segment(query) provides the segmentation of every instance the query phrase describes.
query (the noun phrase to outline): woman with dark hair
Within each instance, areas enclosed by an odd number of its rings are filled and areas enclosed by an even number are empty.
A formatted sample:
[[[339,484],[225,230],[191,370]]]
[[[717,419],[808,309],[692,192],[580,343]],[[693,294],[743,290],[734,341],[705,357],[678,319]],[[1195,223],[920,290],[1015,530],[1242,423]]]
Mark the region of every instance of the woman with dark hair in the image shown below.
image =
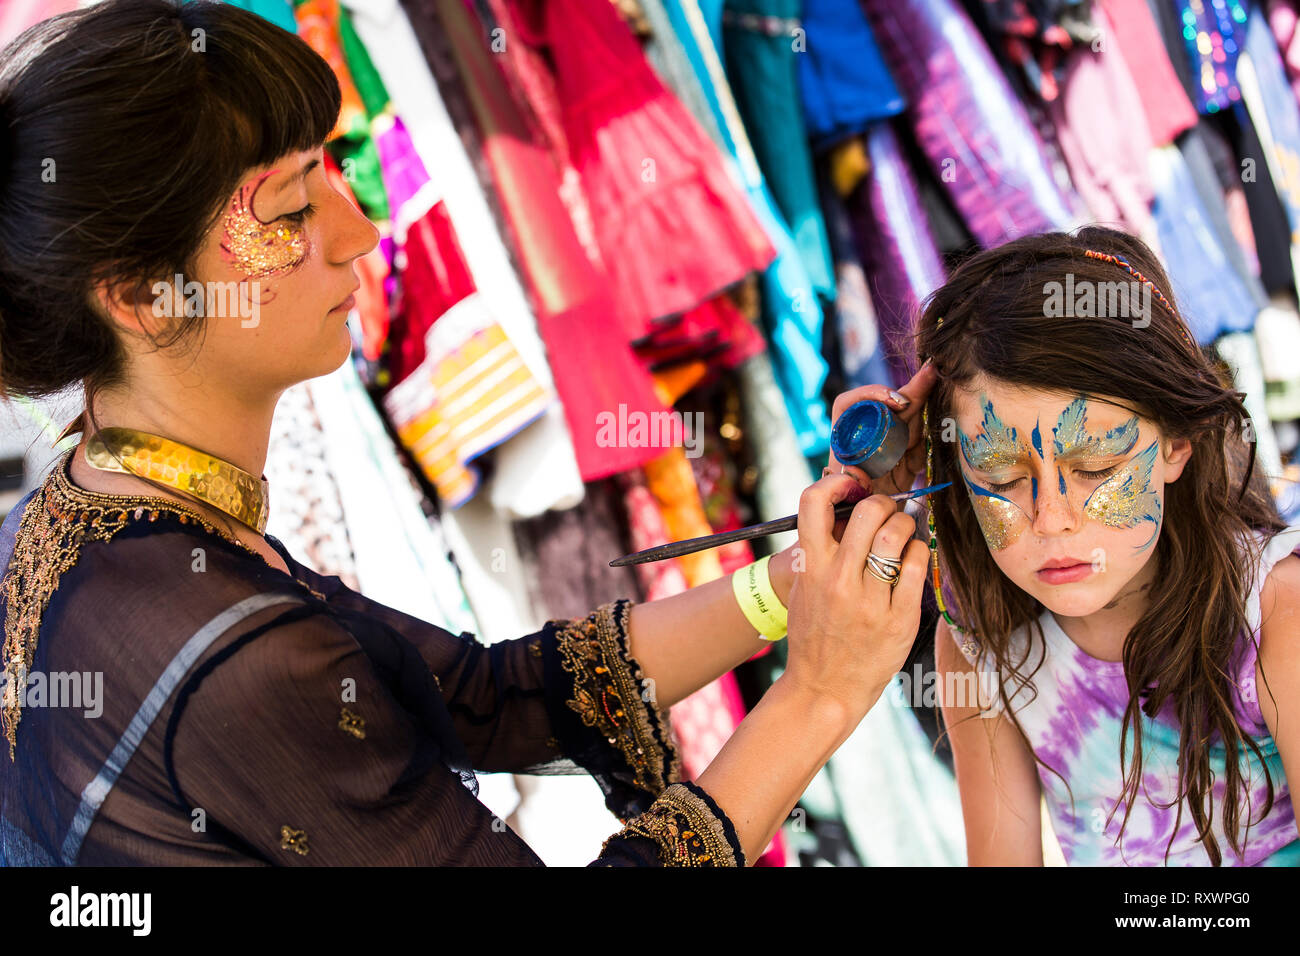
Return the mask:
[[[928,357],[938,376],[923,415],[929,457],[928,480],[954,479],[953,486],[929,499],[934,572],[942,616],[935,634],[938,673],[963,677],[987,694],[985,701],[944,699],[943,711],[954,754],[971,864],[1042,864],[1040,800],[1043,796],[1067,863],[1098,865],[1300,865],[1300,840],[1287,781],[1300,775],[1300,542],[1300,526],[1286,528],[1255,465],[1252,426],[1239,392],[1191,339],[1159,260],[1140,240],[1109,228],[1020,238],[967,259],[926,304],[916,333],[917,355]]]
[[[537,634],[487,647],[381,605],[298,563],[264,528],[268,490],[262,479],[273,411],[283,390],[346,362],[354,261],[375,246],[377,230],[325,180],[322,147],[339,114],[340,92],[328,65],[295,36],[232,6],[207,1],[109,0],[35,25],[0,54],[0,381],[8,395],[43,396],[82,386],[87,410],[68,430],[84,436],[2,526],[5,754],[0,757],[0,860],[9,864],[539,864],[537,856],[477,799],[474,770],[592,774],[625,828],[606,842],[597,863],[615,865],[742,865],[760,853],[816,772],[853,730],[905,658],[918,624],[926,552],[898,504],[837,473],[808,488],[800,502],[799,545],[754,568],[752,593],[724,579],[654,604],[607,604],[585,620],[551,622]],[[683,783],[666,708],[746,659],[781,632],[788,604],[789,667],[696,782]],[[932,378],[927,370],[906,386],[902,403],[875,387],[910,423],[912,477],[921,464],[918,410]],[[71,675],[103,678],[92,708],[52,692]],[[834,504],[861,498],[847,524],[835,525]],[[911,487],[884,480],[876,492]]]

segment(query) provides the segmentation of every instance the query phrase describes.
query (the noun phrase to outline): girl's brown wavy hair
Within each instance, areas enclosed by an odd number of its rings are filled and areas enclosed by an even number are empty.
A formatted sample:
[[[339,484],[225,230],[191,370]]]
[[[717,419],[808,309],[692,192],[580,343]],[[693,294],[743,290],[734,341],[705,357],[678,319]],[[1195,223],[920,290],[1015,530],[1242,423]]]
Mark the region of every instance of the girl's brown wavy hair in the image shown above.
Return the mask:
[[[1134,235],[1090,225],[1072,233],[1055,232],[1020,238],[966,259],[924,305],[915,334],[916,356],[933,358],[940,376],[928,400],[936,482],[960,476],[955,441],[943,441],[944,419],[955,420],[954,392],[982,373],[1008,384],[1062,393],[1108,396],[1158,426],[1163,438],[1186,438],[1194,451],[1178,479],[1165,487],[1165,518],[1152,560],[1158,561],[1149,608],[1124,639],[1123,660],[1129,695],[1121,732],[1120,760],[1125,772],[1120,840],[1142,784],[1142,713],[1151,718],[1169,705],[1180,726],[1177,832],[1186,799],[1199,839],[1216,867],[1223,857],[1211,828],[1214,812],[1209,742],[1220,742],[1226,750],[1226,797],[1222,811],[1224,830],[1237,854],[1244,852],[1241,807],[1248,790],[1239,763],[1244,747],[1253,751],[1268,776],[1268,798],[1261,817],[1271,810],[1275,790],[1258,745],[1240,730],[1233,710],[1231,664],[1240,635],[1250,635],[1245,605],[1251,562],[1256,530],[1268,537],[1284,528],[1262,473],[1255,470],[1255,451],[1249,415],[1226,370],[1188,339],[1166,273],[1151,250]],[[978,641],[1014,687],[1000,689],[1002,706],[1024,738],[1009,701],[1023,685],[1028,695],[1045,650],[1031,662],[1031,648],[1045,648],[1038,620],[1044,606],[1000,573],[959,483],[927,500],[934,514],[945,601],[954,619]],[[1120,265],[1084,256],[1087,249],[1123,257],[1167,296],[1172,312],[1152,293],[1148,325],[1115,315],[1089,318],[1046,314],[1046,287],[1072,273],[1075,283],[1128,283],[1132,276]],[[1034,639],[1013,650],[1011,636],[1021,627],[1031,626]],[[1133,758],[1126,762],[1124,742],[1133,728]]]

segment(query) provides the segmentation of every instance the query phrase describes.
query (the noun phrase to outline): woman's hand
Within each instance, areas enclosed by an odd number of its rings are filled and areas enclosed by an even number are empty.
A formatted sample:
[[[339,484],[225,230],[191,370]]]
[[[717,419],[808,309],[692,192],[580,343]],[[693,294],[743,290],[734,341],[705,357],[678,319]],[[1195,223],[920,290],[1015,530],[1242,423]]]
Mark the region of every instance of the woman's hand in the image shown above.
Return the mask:
[[[801,498],[798,524],[799,550],[793,553],[793,584],[788,605],[789,664],[781,679],[816,697],[832,699],[845,708],[855,722],[865,715],[906,659],[919,626],[921,599],[928,555],[925,544],[912,538],[916,523],[909,514],[896,510],[896,503],[883,495],[864,496],[855,480],[843,475],[829,475],[805,490]],[[869,551],[883,558],[902,559],[901,576],[894,587],[874,576],[866,566]],[[835,532],[834,506],[840,501],[859,499],[838,541]]]
[[[900,462],[888,473],[877,479],[872,479],[861,469],[855,466],[843,466],[832,452],[826,474],[846,474],[852,476],[870,493],[889,495],[911,490],[918,475],[925,467],[925,451],[921,417],[923,405],[937,378],[937,373],[932,364],[925,364],[906,385],[896,392],[883,385],[867,385],[840,394],[833,403],[832,422],[836,421],[847,408],[856,402],[869,399],[883,402],[902,420],[909,424],[909,441],[907,450]],[[906,401],[901,402],[895,397],[901,394]],[[901,507],[904,502],[896,502],[896,508]]]

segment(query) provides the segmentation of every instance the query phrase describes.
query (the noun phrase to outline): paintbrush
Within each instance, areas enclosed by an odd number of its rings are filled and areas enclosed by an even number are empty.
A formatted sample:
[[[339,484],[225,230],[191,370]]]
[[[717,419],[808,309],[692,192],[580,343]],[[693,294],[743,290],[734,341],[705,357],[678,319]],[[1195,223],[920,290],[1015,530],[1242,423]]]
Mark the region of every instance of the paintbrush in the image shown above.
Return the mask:
[[[623,556],[610,562],[610,567],[620,567],[655,562],[710,549],[738,541],[754,539],[796,529],[798,514],[730,531],[670,543]],[[890,495],[892,500],[907,500],[921,497],[952,485],[950,481],[907,492]],[[835,506],[836,521],[849,517],[856,502],[843,502]]]

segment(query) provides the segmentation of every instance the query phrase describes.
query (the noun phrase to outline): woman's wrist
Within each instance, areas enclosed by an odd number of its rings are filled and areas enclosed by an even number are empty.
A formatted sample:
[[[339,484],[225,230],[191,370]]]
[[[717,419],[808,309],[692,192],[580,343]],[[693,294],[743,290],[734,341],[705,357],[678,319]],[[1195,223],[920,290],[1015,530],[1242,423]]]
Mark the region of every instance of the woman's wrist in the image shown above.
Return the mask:
[[[785,549],[772,555],[768,564],[768,574],[773,589],[783,605],[788,608],[794,580],[794,555],[797,545]]]
[[[787,671],[780,674],[765,697],[771,696],[773,705],[778,700],[799,712],[801,726],[815,729],[813,736],[819,733],[835,736],[837,740],[827,754],[827,758],[854,730],[861,718],[849,703],[832,694],[826,692],[824,688],[810,686],[791,673]]]

